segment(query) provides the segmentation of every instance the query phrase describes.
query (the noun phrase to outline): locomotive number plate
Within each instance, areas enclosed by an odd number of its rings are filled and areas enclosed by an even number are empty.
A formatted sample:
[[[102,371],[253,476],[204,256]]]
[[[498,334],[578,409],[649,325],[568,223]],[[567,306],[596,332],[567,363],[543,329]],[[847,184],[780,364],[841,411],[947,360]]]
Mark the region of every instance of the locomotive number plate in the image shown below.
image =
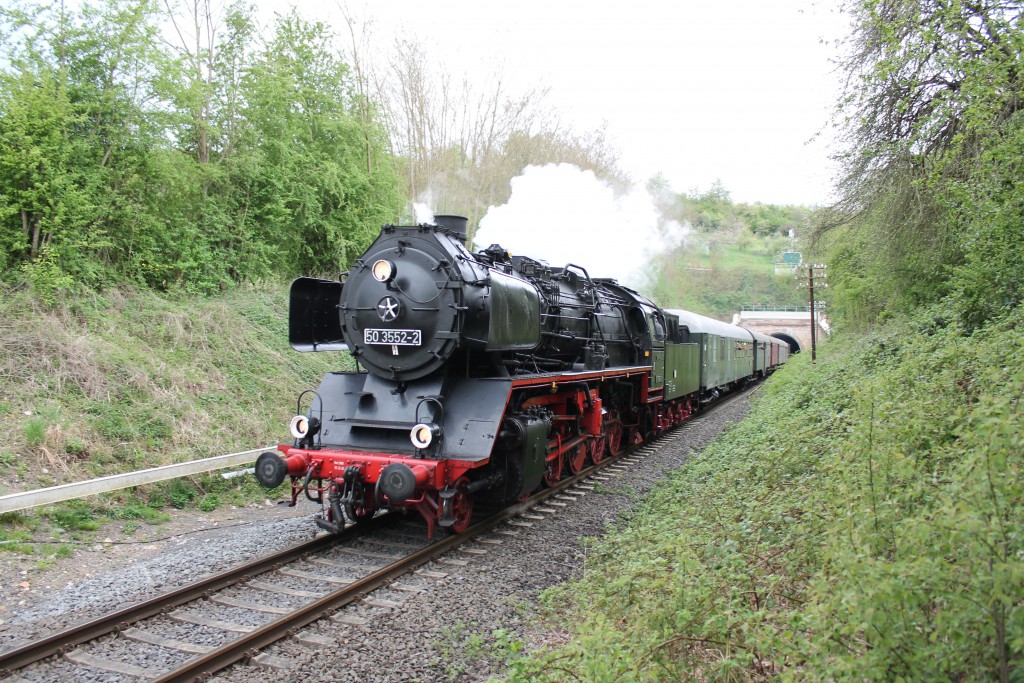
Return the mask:
[[[364,330],[364,344],[371,344],[409,346],[420,346],[422,334],[420,329],[390,329],[368,328]]]

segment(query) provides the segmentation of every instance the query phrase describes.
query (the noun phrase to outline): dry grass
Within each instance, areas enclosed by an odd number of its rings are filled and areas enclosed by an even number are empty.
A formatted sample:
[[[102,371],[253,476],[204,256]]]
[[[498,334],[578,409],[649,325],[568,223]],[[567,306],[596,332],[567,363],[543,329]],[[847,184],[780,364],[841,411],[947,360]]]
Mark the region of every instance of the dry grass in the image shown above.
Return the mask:
[[[53,313],[39,313],[33,312],[31,316],[7,321],[9,324],[0,329],[0,345],[5,349],[0,361],[0,374],[6,386],[27,385],[63,393],[74,387],[90,398],[100,398],[109,391],[109,382],[106,373],[99,367],[94,342],[79,330],[75,330],[67,324],[67,320]]]
[[[230,292],[216,299],[162,297],[147,291],[116,290],[61,302],[55,309],[48,309],[24,292],[4,291],[0,308],[0,383],[0,478],[8,488],[22,489],[261,446],[281,439],[298,391],[316,385],[325,371],[341,369],[345,360],[338,354],[297,354],[288,349],[286,337],[286,288],[274,284],[265,289]]]

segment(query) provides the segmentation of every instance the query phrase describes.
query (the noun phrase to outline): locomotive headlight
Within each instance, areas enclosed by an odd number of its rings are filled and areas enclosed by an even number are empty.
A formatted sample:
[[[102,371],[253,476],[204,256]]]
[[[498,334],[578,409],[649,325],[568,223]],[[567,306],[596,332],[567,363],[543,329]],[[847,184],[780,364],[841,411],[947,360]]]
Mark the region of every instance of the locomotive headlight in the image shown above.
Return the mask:
[[[397,271],[394,263],[384,259],[380,259],[373,263],[371,267],[371,273],[375,280],[382,283],[391,281],[395,276]]]
[[[307,436],[309,429],[309,421],[307,417],[303,415],[297,415],[292,418],[289,426],[289,430],[293,437],[300,440]]]
[[[413,445],[419,449],[424,449],[430,446],[441,434],[441,427],[431,423],[420,423],[413,427],[410,433],[410,438]]]
[[[308,418],[303,415],[297,415],[290,421],[289,430],[293,437],[299,440],[309,437],[315,436],[319,431],[321,426],[320,421],[317,417]]]

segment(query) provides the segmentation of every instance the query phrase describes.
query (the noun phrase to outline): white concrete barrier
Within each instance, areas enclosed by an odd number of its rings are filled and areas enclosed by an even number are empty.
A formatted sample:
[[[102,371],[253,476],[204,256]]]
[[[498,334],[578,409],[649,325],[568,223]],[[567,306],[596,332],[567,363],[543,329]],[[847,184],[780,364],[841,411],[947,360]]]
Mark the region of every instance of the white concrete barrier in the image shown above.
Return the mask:
[[[41,506],[108,492],[231,467],[252,465],[261,452],[277,450],[275,445],[262,448],[158,467],[56,486],[0,496],[0,514]]]

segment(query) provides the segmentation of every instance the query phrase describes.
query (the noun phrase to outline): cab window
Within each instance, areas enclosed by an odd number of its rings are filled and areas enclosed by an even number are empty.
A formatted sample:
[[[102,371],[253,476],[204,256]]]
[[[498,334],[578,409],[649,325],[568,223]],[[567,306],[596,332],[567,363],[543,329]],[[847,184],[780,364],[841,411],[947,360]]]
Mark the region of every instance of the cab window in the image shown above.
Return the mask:
[[[664,342],[666,338],[666,326],[660,314],[655,313],[649,317],[650,330],[652,339],[656,342]]]

